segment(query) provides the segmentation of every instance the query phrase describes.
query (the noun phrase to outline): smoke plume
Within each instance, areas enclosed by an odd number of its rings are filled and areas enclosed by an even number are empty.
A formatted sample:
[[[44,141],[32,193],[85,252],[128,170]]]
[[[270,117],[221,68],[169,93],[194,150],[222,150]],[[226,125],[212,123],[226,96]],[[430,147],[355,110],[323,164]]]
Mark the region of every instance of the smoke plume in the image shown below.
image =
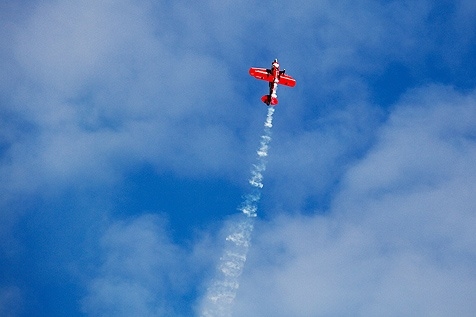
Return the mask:
[[[271,141],[271,132],[274,108],[269,106],[264,128],[264,133],[261,137],[260,146],[257,152],[257,163],[253,165],[249,182],[252,187],[250,191],[244,198],[244,200],[238,209],[242,212],[238,219],[232,222],[228,230],[229,233],[226,238],[225,248],[218,265],[216,275],[208,289],[201,307],[201,317],[227,317],[232,315],[232,308],[237,291],[239,287],[239,279],[244,267],[250,245],[252,232],[254,227],[254,220],[257,215],[258,204],[263,186],[263,173],[266,167],[269,145]]]

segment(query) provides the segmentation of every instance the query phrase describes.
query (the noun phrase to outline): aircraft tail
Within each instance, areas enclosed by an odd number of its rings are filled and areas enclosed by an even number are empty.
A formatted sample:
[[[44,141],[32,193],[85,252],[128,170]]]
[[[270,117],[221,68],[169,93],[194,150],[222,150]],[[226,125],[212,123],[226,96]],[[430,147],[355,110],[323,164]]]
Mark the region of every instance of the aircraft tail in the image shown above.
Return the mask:
[[[278,99],[275,97],[270,96],[272,95],[263,95],[261,99],[263,102],[269,106],[274,106],[278,104]]]

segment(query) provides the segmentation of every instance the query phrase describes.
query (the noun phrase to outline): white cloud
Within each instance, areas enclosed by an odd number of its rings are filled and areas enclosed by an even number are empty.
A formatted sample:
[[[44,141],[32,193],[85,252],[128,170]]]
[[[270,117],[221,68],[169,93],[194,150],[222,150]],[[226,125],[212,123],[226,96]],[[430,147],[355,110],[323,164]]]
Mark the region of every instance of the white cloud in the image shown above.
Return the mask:
[[[177,315],[191,308],[180,307],[181,297],[188,296],[196,290],[197,284],[192,282],[197,279],[197,274],[203,274],[204,268],[210,265],[209,261],[212,257],[209,253],[215,250],[206,239],[200,239],[191,250],[173,243],[170,239],[166,224],[161,218],[155,215],[143,215],[127,221],[118,221],[110,224],[100,241],[101,249],[101,263],[88,284],[88,294],[83,300],[83,310],[90,316],[154,316]]]
[[[356,69],[346,73],[334,71],[348,65],[365,65],[365,71],[384,66],[389,55],[396,51],[414,52],[426,50],[421,45],[405,44],[421,35],[421,18],[428,10],[425,0],[417,4],[425,10],[408,10],[407,4],[382,5],[371,1],[357,7],[345,3],[309,2],[299,6],[287,2],[272,30],[254,15],[261,10],[269,11],[269,5],[247,2],[201,3],[192,8],[179,2],[171,5],[124,1],[99,3],[87,0],[78,3],[52,2],[37,5],[28,18],[11,25],[6,54],[11,75],[23,79],[14,85],[5,83],[5,90],[12,98],[6,110],[24,124],[14,124],[19,131],[25,123],[31,127],[28,133],[6,137],[9,145],[1,172],[3,178],[14,182],[17,188],[26,187],[38,188],[56,180],[87,179],[95,178],[99,182],[114,182],[121,167],[150,161],[160,170],[173,170],[177,173],[200,175],[211,172],[221,176],[234,177],[237,169],[246,172],[247,168],[237,163],[247,158],[242,151],[244,137],[251,141],[251,128],[259,126],[261,119],[250,125],[261,109],[248,106],[243,94],[249,92],[242,80],[248,79],[246,70],[252,61],[239,53],[243,50],[263,51],[268,55],[278,48],[289,55],[284,57],[299,79],[300,95],[317,96],[346,92],[337,104],[340,110],[347,103],[358,104],[371,120],[373,110],[366,105],[366,85],[355,75]],[[299,157],[313,158],[316,150],[306,144],[323,132],[300,123],[308,108],[316,106],[304,98],[285,109],[279,109],[287,129],[294,132],[287,136],[289,144],[301,144]],[[318,161],[333,161],[338,153],[331,154]],[[333,135],[318,145],[335,142]],[[372,58],[372,68],[365,61],[369,53]],[[297,45],[296,41],[313,44],[308,46]]]
[[[266,88],[248,77],[247,68],[277,56],[299,83],[295,90],[282,93],[284,103],[277,110],[266,188],[281,199],[283,209],[299,209],[308,196],[338,192],[326,217],[284,217],[262,226],[256,241],[255,265],[247,268],[238,310],[245,316],[262,315],[362,314],[379,315],[388,307],[403,315],[436,312],[459,307],[463,316],[469,308],[472,270],[466,261],[474,254],[474,204],[471,198],[474,192],[474,92],[464,95],[442,86],[410,92],[393,111],[388,122],[379,130],[382,113],[368,102],[366,75],[381,73],[389,61],[403,62],[409,68],[423,64],[430,54],[444,54],[459,61],[474,34],[472,27],[449,29],[464,45],[435,41],[434,27],[426,19],[432,8],[430,1],[389,2],[367,1],[352,5],[345,1],[270,2],[234,1],[185,3],[181,1],[155,3],[148,1],[84,1],[73,3],[56,1],[28,4],[28,10],[16,9],[8,11],[6,32],[1,34],[0,121],[0,197],[2,247],[13,253],[16,245],[5,226],[13,227],[17,213],[28,198],[60,193],[65,188],[114,186],[130,168],[144,163],[183,176],[223,176],[235,181],[248,171],[248,154],[254,151],[265,111],[258,98]],[[181,297],[187,275],[183,270],[196,257],[171,242],[160,219],[143,217],[129,222],[114,223],[103,239],[104,262],[91,284],[83,307],[89,314],[114,314],[114,306],[119,304],[124,314],[144,315],[173,310],[162,285],[176,287],[173,296]],[[450,23],[458,26],[462,15],[465,27],[472,24],[473,2],[460,1]],[[454,64],[449,60],[443,60],[442,70]],[[205,253],[205,262],[214,257]]]
[[[8,190],[34,191],[46,185],[76,182],[115,182],[120,168],[151,161],[159,169],[171,169],[188,174],[201,174],[210,170],[221,175],[231,174],[238,163],[228,157],[240,158],[234,131],[244,118],[235,103],[242,99],[232,90],[233,82],[227,66],[221,61],[206,54],[190,50],[178,53],[154,33],[161,22],[154,22],[146,4],[126,1],[100,3],[86,1],[79,3],[49,2],[37,6],[28,19],[13,27],[13,44],[5,54],[15,62],[7,69],[21,78],[13,87],[5,82],[5,90],[11,98],[4,111],[11,115],[5,123],[10,129],[2,129],[2,138],[6,145],[0,174],[10,185]],[[220,83],[220,89],[210,89],[211,83]]]
[[[350,168],[327,216],[283,216],[269,223],[264,223],[256,230],[255,247],[247,267],[237,300],[236,315],[257,316],[343,316],[445,316],[456,313],[461,316],[471,316],[475,308],[474,258],[476,254],[476,243],[473,233],[476,228],[476,207],[474,199],[476,176],[474,161],[476,157],[476,130],[475,93],[461,94],[449,88],[439,86],[419,89],[409,93],[393,111],[387,123],[380,129],[378,141],[367,155]]]

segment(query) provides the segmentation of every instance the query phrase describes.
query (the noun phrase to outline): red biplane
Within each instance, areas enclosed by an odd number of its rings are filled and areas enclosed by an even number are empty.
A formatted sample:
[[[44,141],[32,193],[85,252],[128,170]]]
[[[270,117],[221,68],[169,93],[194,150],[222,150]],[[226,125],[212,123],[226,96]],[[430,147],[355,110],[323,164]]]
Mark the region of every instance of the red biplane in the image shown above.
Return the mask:
[[[291,87],[294,87],[296,83],[295,79],[290,76],[285,74],[285,70],[279,70],[279,64],[276,58],[272,63],[272,69],[256,68],[252,67],[249,71],[250,75],[258,79],[268,81],[269,83],[269,94],[265,95],[260,99],[269,106],[274,106],[278,104],[277,93],[277,85],[280,84]]]

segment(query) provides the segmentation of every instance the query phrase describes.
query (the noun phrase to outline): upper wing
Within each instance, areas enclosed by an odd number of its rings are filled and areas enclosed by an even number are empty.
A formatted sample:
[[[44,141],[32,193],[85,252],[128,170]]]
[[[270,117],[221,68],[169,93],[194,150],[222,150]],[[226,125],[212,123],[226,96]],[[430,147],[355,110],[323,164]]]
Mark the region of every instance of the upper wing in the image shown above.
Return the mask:
[[[292,77],[288,75],[285,74],[281,74],[279,77],[279,82],[277,83],[291,87],[294,87],[296,84],[296,80]]]
[[[269,73],[267,69],[261,68],[256,68],[252,67],[251,69],[250,67],[249,74],[252,76],[258,79],[267,81],[272,82],[274,79],[274,77]]]

